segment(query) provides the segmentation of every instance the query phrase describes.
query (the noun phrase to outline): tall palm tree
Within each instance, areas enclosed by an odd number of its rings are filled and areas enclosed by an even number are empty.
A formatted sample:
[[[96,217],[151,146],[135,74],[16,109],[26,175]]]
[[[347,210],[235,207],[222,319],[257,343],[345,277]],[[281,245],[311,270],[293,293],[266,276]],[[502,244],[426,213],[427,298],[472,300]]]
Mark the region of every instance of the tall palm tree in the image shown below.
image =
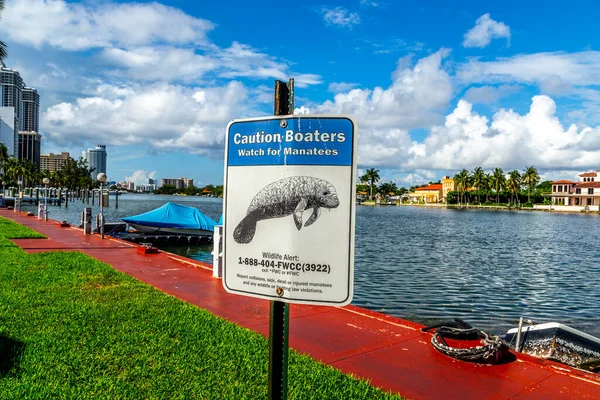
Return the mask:
[[[482,188],[485,192],[486,200],[486,202],[489,202],[489,195],[492,188],[492,176],[494,176],[490,173],[484,173],[484,178],[482,184]]]
[[[499,204],[499,201],[500,191],[505,188],[505,185],[506,179],[502,169],[500,168],[496,168],[492,171],[491,180],[491,185],[495,192],[496,192],[497,200],[497,204]]]
[[[364,180],[370,182],[370,200],[372,200],[373,192],[373,185],[379,181],[380,179],[379,172],[380,171],[374,168],[370,168],[365,171],[365,173],[361,179],[366,179]]]
[[[522,176],[523,183],[527,184],[528,188],[528,202],[531,202],[531,197],[532,187],[534,190],[540,180],[540,176],[537,170],[534,166],[526,167],[524,172]]]
[[[0,41],[0,63],[1,65],[3,61],[8,55],[8,47],[6,43],[2,41]],[[4,0],[0,0],[0,16],[4,8]]]
[[[465,169],[464,169],[454,176],[454,180],[457,186],[457,188],[459,192],[459,197],[460,199],[461,197],[464,202],[465,195],[465,191],[468,187],[472,178],[469,176],[469,172]]]
[[[477,189],[478,195],[477,193],[478,201],[481,205],[480,196],[480,190],[485,186],[486,182],[486,176],[482,168],[480,167],[476,167],[473,171],[471,176],[472,178],[472,182],[473,186]]]
[[[511,193],[511,201],[512,203],[513,195],[516,199],[517,204],[519,202],[518,195],[519,194],[517,194],[521,187],[521,180],[522,178],[518,170],[514,170],[509,172],[509,177],[507,181],[506,182],[506,186]]]
[[[4,143],[0,142],[0,173],[4,173],[3,172],[4,163],[9,159],[8,149],[6,145]]]

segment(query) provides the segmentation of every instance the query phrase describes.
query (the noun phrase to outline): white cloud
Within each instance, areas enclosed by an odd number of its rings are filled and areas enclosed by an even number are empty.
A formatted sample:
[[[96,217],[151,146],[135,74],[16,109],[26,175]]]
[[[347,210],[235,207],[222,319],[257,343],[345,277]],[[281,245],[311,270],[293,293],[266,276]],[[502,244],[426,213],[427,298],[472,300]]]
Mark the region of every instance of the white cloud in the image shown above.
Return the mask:
[[[218,51],[219,64],[226,70],[220,74],[224,78],[245,77],[271,78],[285,80],[287,76],[286,72],[287,64],[276,60],[276,59],[258,51],[250,46],[236,42],[229,47]]]
[[[596,168],[600,155],[600,127],[576,126],[565,127],[556,115],[556,103],[547,95],[534,96],[528,113],[520,114],[512,110],[502,109],[489,118],[474,111],[471,102],[460,100],[455,109],[442,120],[441,114],[449,104],[454,93],[451,78],[444,70],[442,64],[449,51],[443,50],[421,59],[411,68],[407,60],[400,60],[398,68],[392,75],[393,81],[389,88],[355,89],[336,94],[333,100],[309,107],[317,113],[351,114],[357,119],[359,128],[359,165],[386,168],[402,171],[407,182],[424,182],[423,178],[433,178],[434,171],[450,171],[479,166],[486,168],[522,169],[526,165],[534,165],[541,170],[567,170]],[[500,86],[472,88],[464,96],[483,102],[489,102],[519,90],[519,85],[505,84]],[[412,129],[426,129],[425,139],[417,140],[409,134]],[[600,96],[594,89],[580,88],[591,102]]]
[[[407,154],[421,152],[419,145],[412,142],[408,130],[418,128],[428,128],[443,120],[443,110],[449,105],[453,92],[450,75],[442,68],[443,59],[449,55],[447,48],[441,50],[421,59],[412,67],[406,62],[399,62],[397,70],[392,74],[393,83],[387,88],[356,89],[336,94],[333,100],[313,105],[306,104],[294,111],[298,113],[311,111],[317,114],[347,114],[356,117],[360,131],[359,138],[359,165],[391,166],[398,167],[401,159],[405,158]]]
[[[487,118],[474,112],[470,103],[461,100],[453,112],[447,116],[444,125],[432,128],[426,139],[420,145],[420,153],[414,152],[398,164],[403,168],[426,168],[444,170],[470,169],[476,166],[487,168],[521,169],[526,165],[534,165],[541,169],[553,169],[596,168],[600,153],[600,128],[585,127],[580,129],[574,125],[565,128],[555,114],[557,105],[550,97],[543,95],[533,97],[529,112],[521,115],[511,110],[502,109],[493,115],[491,123]]]
[[[209,21],[189,16],[180,10],[157,3],[128,3],[80,4],[68,3],[62,0],[13,0],[6,5],[0,30],[12,41],[36,47],[47,45],[66,50],[82,50],[101,47],[124,46],[137,46],[158,43],[185,44],[190,43],[197,44],[206,43],[206,33],[214,28],[214,24]]]
[[[381,7],[381,2],[377,1],[369,0],[360,0],[360,5],[364,7],[375,7],[373,8]]]
[[[466,63],[459,66],[457,76],[463,83],[481,83],[514,82],[542,85],[546,84],[553,88],[586,85],[597,85],[600,80],[600,51],[584,51],[575,53],[555,52],[540,53],[519,55],[508,58],[501,58],[494,61],[481,61],[473,59]]]
[[[290,66],[288,62],[281,61],[276,58],[261,52],[248,45],[234,42],[230,47],[222,49],[211,45],[210,52],[205,55],[199,54],[195,49],[166,46],[147,46],[130,49],[107,48],[102,51],[101,56],[104,60],[117,68],[111,71],[112,76],[124,76],[136,79],[152,81],[177,81],[190,82],[203,77],[210,72],[214,73],[221,77],[230,79],[244,77],[262,79],[275,79],[286,80],[293,75],[298,88],[321,83],[321,76],[314,74],[290,73]]]
[[[388,88],[375,87],[374,89],[354,89],[344,93],[339,93],[335,96],[333,101],[327,101],[315,109],[316,113],[349,114],[355,116],[362,128],[394,128],[402,130],[427,127],[439,121],[441,117],[439,112],[447,107],[452,97],[452,85],[450,77],[442,68],[442,61],[450,53],[445,48],[419,60],[413,68],[401,64],[392,76],[393,82]]]
[[[360,23],[360,18],[357,13],[353,13],[342,7],[338,7],[332,8],[322,7],[320,10],[324,20],[327,24],[350,29],[355,25]]]
[[[195,53],[193,49],[187,49],[171,47],[140,47],[129,50],[117,48],[107,48],[102,51],[101,57],[112,65],[119,69],[110,71],[112,75],[144,80],[183,81],[190,81],[201,77],[206,73],[219,67],[218,60]]]
[[[463,98],[471,103],[486,104],[490,104],[495,103],[503,97],[513,94],[519,91],[519,86],[515,85],[503,85],[499,86],[490,86],[472,87],[468,89]]]
[[[311,109],[305,106],[300,106],[302,107],[296,108],[294,110],[294,114],[296,115],[311,114]]]
[[[398,178],[397,181],[401,186],[403,185],[408,186],[424,184],[437,178],[435,172],[427,170],[418,170],[413,173],[409,173]]]
[[[156,171],[153,171],[149,173],[142,169],[143,170],[137,170],[131,175],[133,176],[127,176],[123,179],[128,182],[133,182],[136,186],[139,185],[147,185],[149,179],[156,179]]]
[[[215,26],[212,22],[187,15],[181,10],[156,3],[103,3],[93,2],[81,4],[68,3],[62,0],[16,0],[7,4],[0,31],[13,41],[38,48],[49,46],[62,50],[77,52],[89,51],[107,67],[98,72],[114,77],[148,81],[181,82],[189,83],[203,78],[207,80],[218,78],[234,79],[243,77],[259,79],[285,79],[295,76],[299,88],[322,83],[319,75],[292,71],[290,62],[273,57],[250,46],[235,41],[228,47],[220,47],[209,41],[206,35]],[[60,80],[55,76],[48,76],[48,72],[42,71],[43,77],[35,80],[47,82]],[[74,80],[70,72],[64,80]],[[98,67],[89,65],[88,70],[93,70]]]
[[[345,92],[355,88],[359,86],[360,85],[356,83],[340,82],[331,82],[328,87],[328,91],[335,93]]]
[[[482,48],[488,45],[492,39],[501,38],[506,38],[508,42],[510,39],[510,28],[502,22],[498,22],[492,19],[491,18],[489,13],[487,13],[478,18],[474,27],[467,32],[464,36],[463,47],[477,47]]]
[[[79,98],[73,102],[64,102],[48,108],[42,115],[43,134],[55,143],[83,143],[87,141],[99,141],[112,145],[142,143],[161,149],[177,149],[195,153],[211,155],[211,151],[222,148],[224,140],[224,128],[229,121],[235,117],[246,116],[254,112],[247,104],[249,90],[239,82],[233,81],[226,85],[219,87],[201,87],[191,88],[174,85],[160,84],[127,88],[120,87],[110,88],[105,84],[100,91],[112,93],[112,98],[95,96]]]

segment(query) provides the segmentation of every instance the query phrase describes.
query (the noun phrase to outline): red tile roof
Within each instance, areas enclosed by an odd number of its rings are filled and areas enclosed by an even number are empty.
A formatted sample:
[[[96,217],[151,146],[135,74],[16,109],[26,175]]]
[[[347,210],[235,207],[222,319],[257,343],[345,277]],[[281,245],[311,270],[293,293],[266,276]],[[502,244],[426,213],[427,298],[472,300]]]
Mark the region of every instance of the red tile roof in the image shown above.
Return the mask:
[[[551,182],[551,184],[574,184],[578,183],[578,182],[567,180],[558,180],[560,181]]]
[[[428,185],[423,187],[415,188],[415,191],[437,191],[442,190],[442,184],[430,184]]]
[[[576,185],[576,188],[600,188],[600,182],[581,182]]]
[[[595,172],[587,172],[585,173],[579,174],[580,177],[596,177],[597,175],[597,173]]]

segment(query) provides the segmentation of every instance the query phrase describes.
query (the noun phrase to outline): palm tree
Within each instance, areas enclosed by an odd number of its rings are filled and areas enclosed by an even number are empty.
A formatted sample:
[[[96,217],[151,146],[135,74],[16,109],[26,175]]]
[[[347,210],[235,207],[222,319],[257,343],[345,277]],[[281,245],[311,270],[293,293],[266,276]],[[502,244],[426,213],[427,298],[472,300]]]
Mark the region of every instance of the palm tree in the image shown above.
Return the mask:
[[[489,196],[492,186],[492,177],[493,175],[491,173],[487,174],[484,173],[484,179],[482,183],[482,188],[485,192],[486,200],[486,202],[489,202]]]
[[[486,182],[486,176],[482,168],[480,167],[476,167],[473,171],[471,177],[472,175],[472,182],[473,186],[477,189],[478,193],[477,195],[478,199],[478,202],[481,204],[479,191],[485,186]]]
[[[365,173],[360,179],[365,181],[370,182],[370,200],[372,200],[373,185],[379,181],[380,180],[379,171],[380,170],[374,169],[376,168],[366,169]]]
[[[496,168],[492,171],[491,180],[491,185],[494,190],[495,190],[497,197],[497,204],[499,204],[499,201],[500,191],[505,188],[506,179],[502,169],[500,168]]]
[[[4,143],[0,142],[0,172],[4,173],[3,172],[4,163],[9,159],[8,149],[6,145]]]
[[[18,159],[14,158],[15,157],[10,157],[4,164],[4,168],[6,177],[10,179],[14,184],[19,178],[19,177],[23,175],[22,165],[19,163]]]
[[[386,182],[379,185],[378,192],[383,195],[383,197],[387,199],[390,195],[396,195],[398,190],[397,185],[393,182],[388,183]]]
[[[8,47],[6,43],[2,41],[0,41],[0,63],[1,65],[3,61],[8,55]],[[4,9],[4,0],[0,0],[0,15]]]
[[[33,182],[33,183],[37,181],[39,171],[39,167],[32,161],[24,158],[21,162],[23,182],[24,187],[28,186],[27,185],[27,181]]]
[[[521,179],[522,179],[520,174],[518,170],[514,170],[509,172],[509,177],[507,181],[506,182],[506,186],[511,193],[511,201],[512,203],[513,195],[516,199],[517,204],[519,201],[517,193],[521,187]]]
[[[536,187],[540,180],[540,176],[537,170],[534,166],[526,167],[526,168],[522,176],[523,183],[527,184],[528,188],[528,202],[531,202],[531,197],[530,199],[532,189]]]
[[[459,192],[459,197],[463,199],[464,202],[464,193],[470,184],[471,178],[469,175],[469,172],[465,169],[464,169],[454,176],[454,180],[457,186],[457,188]]]

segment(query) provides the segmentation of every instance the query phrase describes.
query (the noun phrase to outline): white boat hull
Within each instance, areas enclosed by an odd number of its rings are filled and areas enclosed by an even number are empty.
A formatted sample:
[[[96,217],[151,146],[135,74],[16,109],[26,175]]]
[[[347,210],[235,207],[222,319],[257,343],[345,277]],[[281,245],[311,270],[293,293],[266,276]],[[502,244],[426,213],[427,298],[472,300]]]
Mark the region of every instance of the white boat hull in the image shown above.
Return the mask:
[[[536,325],[523,327],[520,337],[520,343],[516,343],[518,332],[517,328],[510,329],[505,336],[505,340],[510,344],[514,343],[516,347],[520,347],[522,352],[528,354],[538,357],[556,361],[579,368],[594,371],[600,370],[600,339],[565,325],[558,323],[547,323]]]

